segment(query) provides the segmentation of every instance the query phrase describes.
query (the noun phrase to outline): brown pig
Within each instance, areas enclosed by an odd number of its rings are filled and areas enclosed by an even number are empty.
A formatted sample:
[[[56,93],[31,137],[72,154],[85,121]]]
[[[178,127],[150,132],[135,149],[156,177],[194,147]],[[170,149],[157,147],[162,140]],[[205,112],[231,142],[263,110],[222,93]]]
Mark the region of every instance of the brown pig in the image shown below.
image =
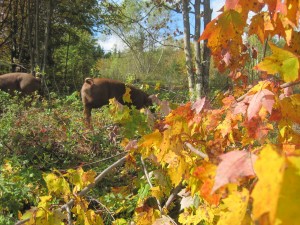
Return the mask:
[[[84,108],[85,123],[90,127],[91,125],[91,112],[92,108],[99,108],[109,103],[109,99],[114,98],[119,102],[124,105],[124,104],[128,105],[134,105],[138,109],[152,105],[152,101],[148,94],[147,94],[141,90],[134,87],[130,85],[126,85],[119,81],[110,79],[102,78],[86,78],[84,83],[81,89],[81,95]],[[131,88],[130,95],[132,102],[132,104],[124,103],[123,96],[126,90],[126,86],[127,87]]]
[[[35,91],[39,89],[41,85],[41,79],[37,78],[30,74],[26,73],[7,73],[9,74],[0,75],[0,90],[13,94],[15,92],[13,91],[18,91],[25,95],[30,94]]]

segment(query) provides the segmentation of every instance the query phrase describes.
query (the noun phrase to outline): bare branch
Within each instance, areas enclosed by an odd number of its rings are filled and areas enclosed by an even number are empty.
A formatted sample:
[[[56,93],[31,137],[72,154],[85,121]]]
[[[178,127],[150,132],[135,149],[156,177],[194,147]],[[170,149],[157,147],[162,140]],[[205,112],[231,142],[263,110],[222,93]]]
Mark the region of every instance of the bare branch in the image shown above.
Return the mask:
[[[176,196],[180,191],[182,188],[183,187],[182,182],[178,185],[178,186],[173,189],[172,193],[167,200],[164,206],[162,207],[167,209],[173,201]]]
[[[72,225],[73,224],[72,219],[72,215],[71,211],[69,207],[66,207],[66,209],[68,216],[68,225]]]
[[[150,180],[146,167],[145,163],[142,157],[141,156],[141,160],[143,167],[144,173],[149,184],[152,189],[153,186]],[[157,199],[156,199],[158,206],[159,209],[162,214],[162,209],[160,201]]]
[[[191,144],[187,142],[185,142],[185,144],[189,149],[190,150],[194,153],[203,158],[204,159],[208,158],[208,155],[202,152],[197,149]]]

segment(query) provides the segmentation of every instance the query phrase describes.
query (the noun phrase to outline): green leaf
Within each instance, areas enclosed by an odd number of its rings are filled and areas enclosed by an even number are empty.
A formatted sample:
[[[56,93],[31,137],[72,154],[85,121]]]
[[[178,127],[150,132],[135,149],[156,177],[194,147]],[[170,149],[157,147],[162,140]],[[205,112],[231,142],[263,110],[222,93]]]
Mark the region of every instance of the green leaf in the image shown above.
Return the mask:
[[[299,76],[299,58],[295,55],[289,51],[280,48],[273,44],[274,43],[269,42],[269,45],[273,53],[271,56],[267,57],[255,67],[255,69],[263,71],[265,71],[270,74],[273,74],[280,73],[280,74],[285,82],[291,82],[297,80]]]

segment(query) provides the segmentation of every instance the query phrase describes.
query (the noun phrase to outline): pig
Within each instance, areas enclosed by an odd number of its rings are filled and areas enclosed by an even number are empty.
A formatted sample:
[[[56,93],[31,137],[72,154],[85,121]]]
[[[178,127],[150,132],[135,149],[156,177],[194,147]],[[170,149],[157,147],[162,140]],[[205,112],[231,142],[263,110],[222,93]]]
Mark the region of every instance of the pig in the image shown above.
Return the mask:
[[[133,86],[129,85],[125,85],[125,83],[115,80],[104,78],[86,78],[83,85],[81,89],[81,95],[82,101],[84,108],[84,114],[85,122],[88,127],[91,127],[91,112],[93,108],[100,108],[105,105],[109,104],[109,99],[114,98],[119,102],[124,105],[128,105],[129,106],[134,105],[138,110],[145,107],[152,106],[152,101],[148,94],[137,88]],[[126,86],[127,87],[131,88],[130,95],[132,103],[125,103],[123,100],[123,96],[126,90]]]
[[[13,91],[18,91],[22,93],[24,95],[28,95],[39,89],[41,85],[41,79],[33,76],[33,75],[26,73],[7,73],[9,74],[0,75],[0,90],[13,94],[15,92]]]

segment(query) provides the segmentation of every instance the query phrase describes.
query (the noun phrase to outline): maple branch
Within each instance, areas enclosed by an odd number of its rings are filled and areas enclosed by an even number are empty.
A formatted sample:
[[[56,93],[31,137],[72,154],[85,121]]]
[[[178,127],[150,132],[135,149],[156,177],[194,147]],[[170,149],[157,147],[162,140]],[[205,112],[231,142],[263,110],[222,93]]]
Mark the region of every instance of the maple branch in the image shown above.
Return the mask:
[[[180,191],[182,188],[183,187],[182,183],[182,181],[179,185],[174,188],[171,194],[167,200],[164,206],[162,207],[167,209],[173,201],[176,196]]]
[[[87,194],[90,189],[91,189],[105,177],[111,170],[120,165],[121,165],[125,162],[127,155],[126,155],[108,167],[103,171],[95,178],[93,183],[90,184],[77,194],[77,196],[81,197]],[[72,207],[74,203],[74,199],[71,199],[71,200],[62,206],[61,205],[61,210],[65,210],[68,212],[68,209],[69,211]],[[14,225],[20,225],[25,223],[29,221],[31,219],[30,218],[20,221],[19,221]],[[70,216],[69,213],[68,214],[68,222],[70,222],[69,217]]]
[[[191,144],[187,142],[185,142],[185,144],[189,149],[191,151],[204,159],[208,158],[208,155],[202,152],[197,149]]]
[[[290,87],[296,85],[300,83],[300,80],[293,82],[288,82],[281,85],[280,86],[281,88],[285,88]]]
[[[280,85],[279,87],[283,89],[284,88],[290,87],[296,85],[300,83],[300,80],[297,80],[299,81],[289,82],[285,83]],[[249,94],[250,90],[249,91],[237,99],[236,101],[239,102],[243,100],[244,100],[245,97]]]
[[[153,186],[150,180],[146,167],[145,163],[142,157],[141,158],[141,162],[143,167],[144,173],[146,177],[147,181],[151,188],[153,188]],[[159,209],[162,214],[162,209],[161,204],[159,200],[159,199],[156,198],[156,199],[158,206]]]
[[[72,214],[70,209],[71,208],[67,206],[66,209],[68,216],[68,225],[72,225],[73,224],[72,219]]]

